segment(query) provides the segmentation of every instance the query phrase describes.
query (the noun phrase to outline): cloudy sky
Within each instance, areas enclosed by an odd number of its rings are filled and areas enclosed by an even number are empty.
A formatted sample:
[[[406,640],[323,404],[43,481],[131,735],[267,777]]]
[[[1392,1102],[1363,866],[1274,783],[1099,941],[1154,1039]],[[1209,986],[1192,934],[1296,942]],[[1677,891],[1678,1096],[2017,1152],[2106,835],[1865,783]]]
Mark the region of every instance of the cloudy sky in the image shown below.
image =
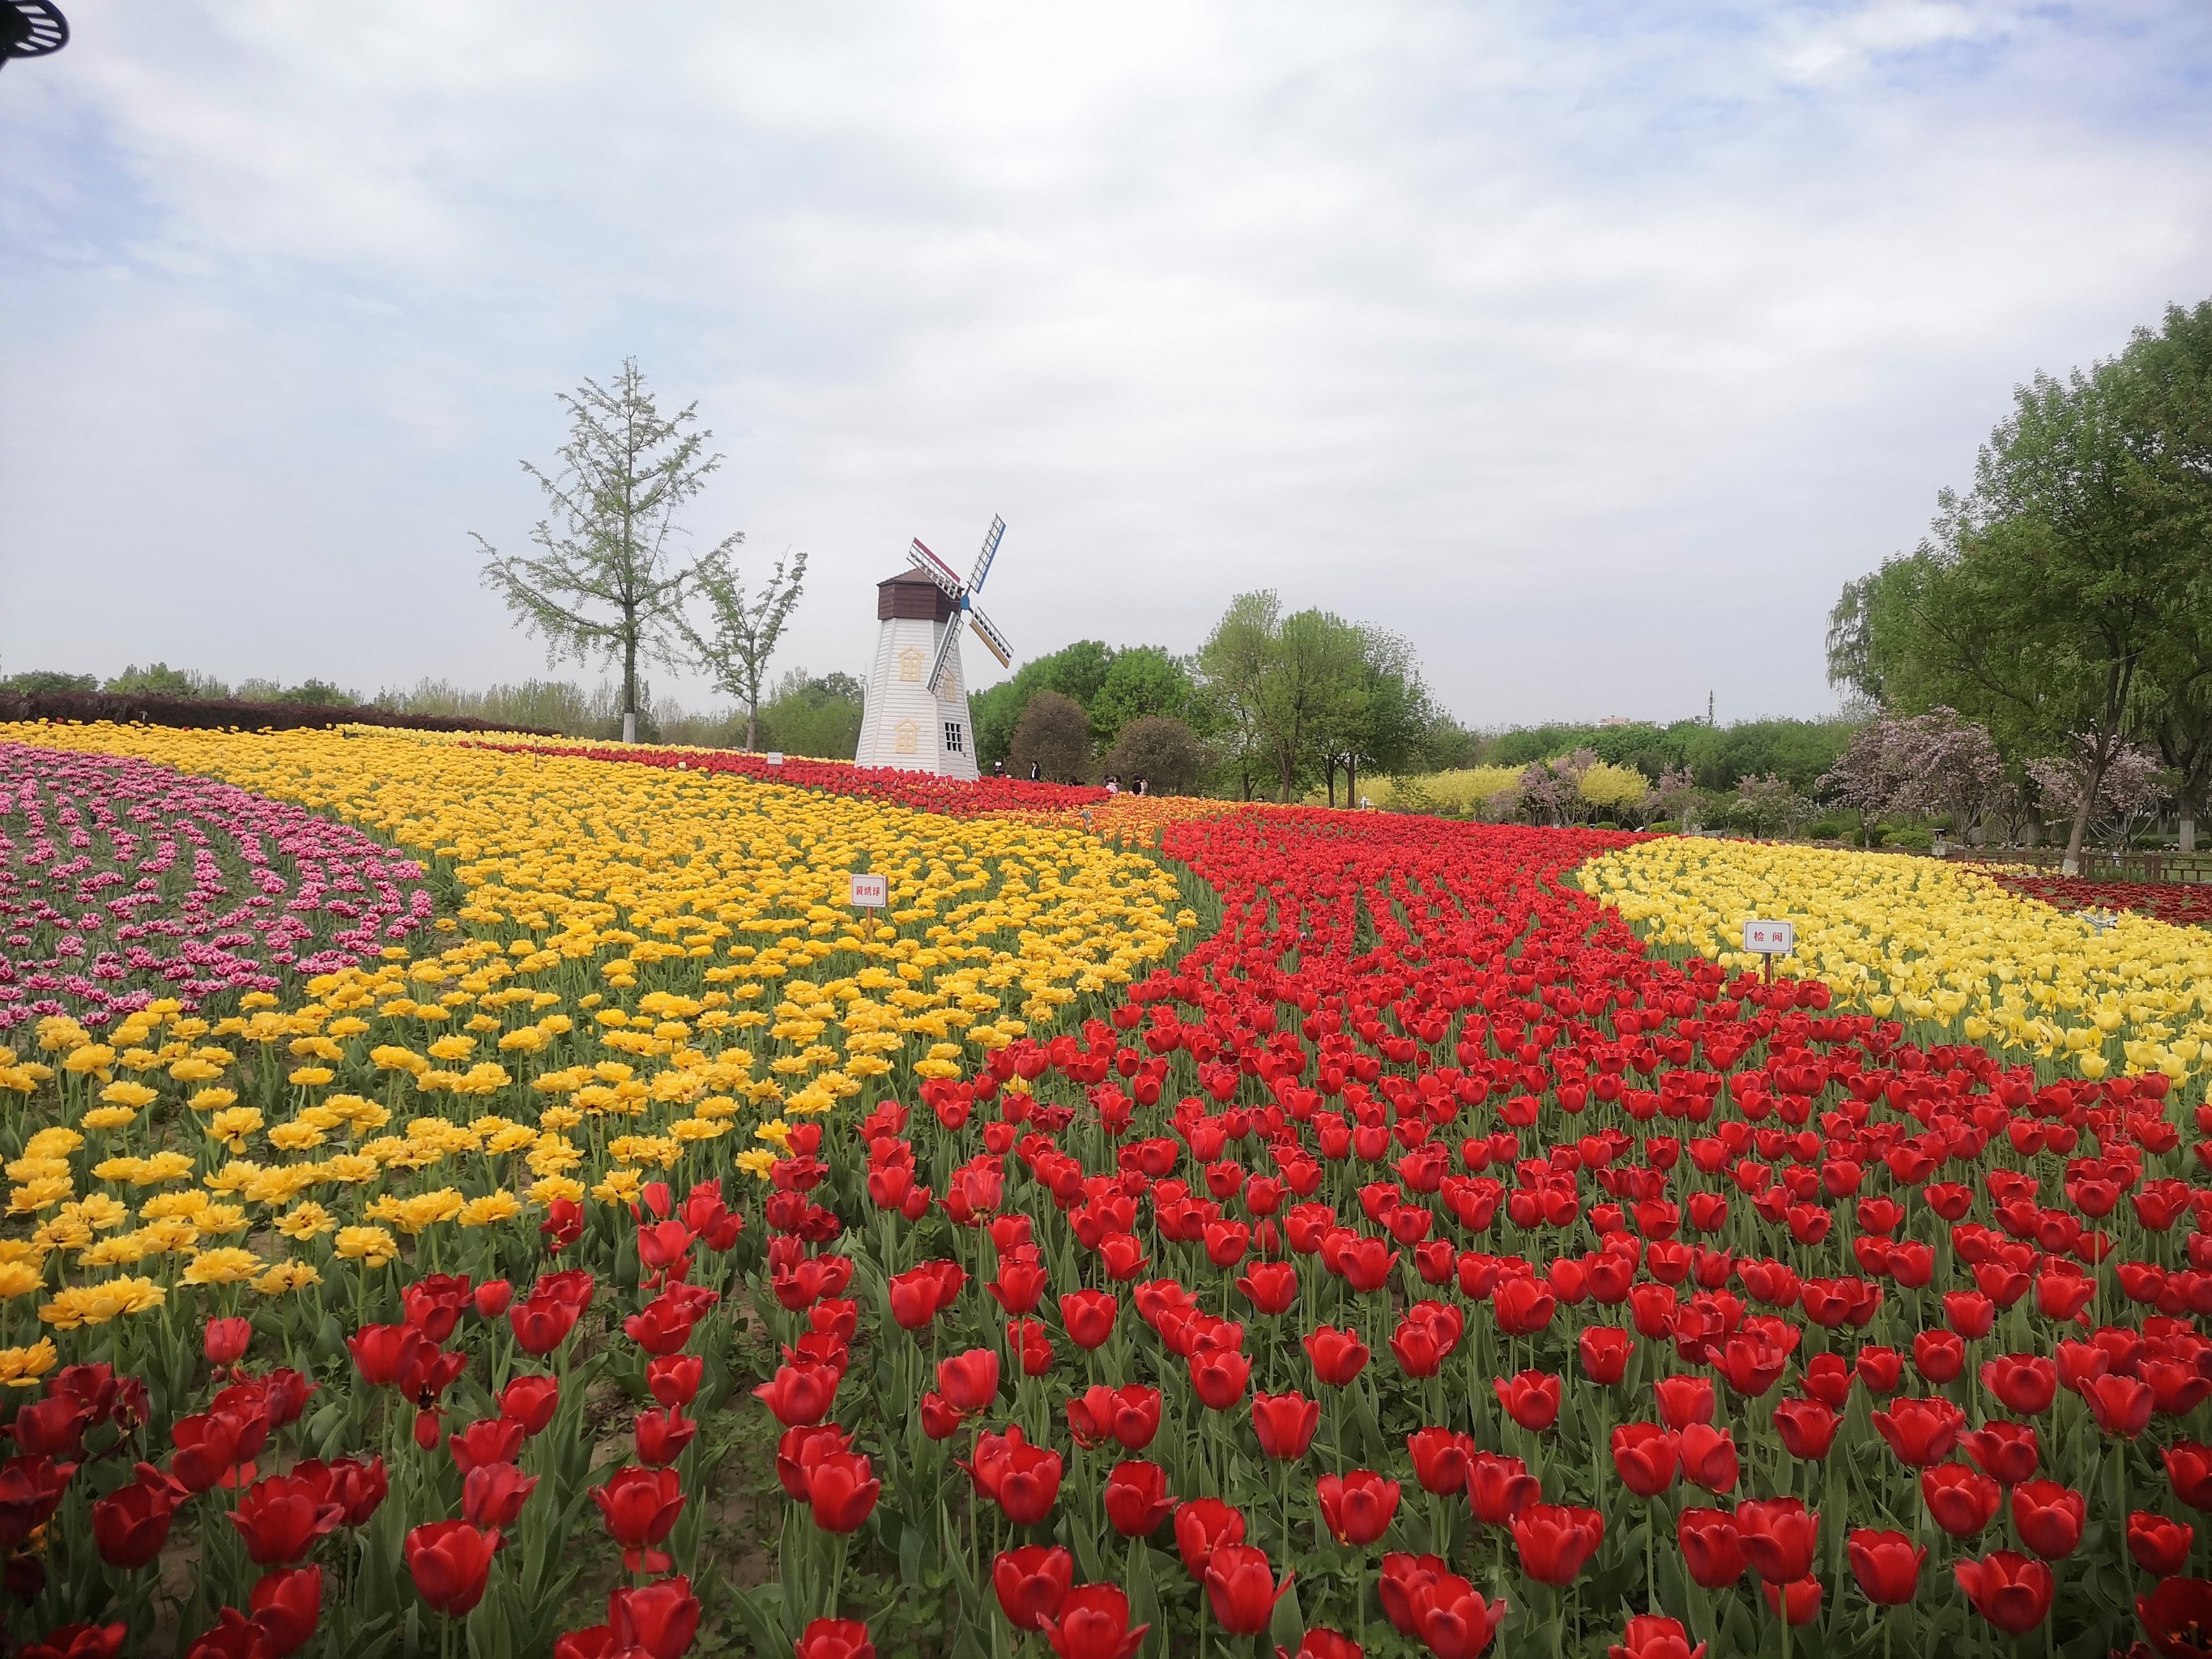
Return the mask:
[[[1259,586],[1410,635],[1447,703],[1472,725],[1596,716],[1820,713],[1822,617],[1840,581],[1914,541],[2021,379],[2109,354],[2170,304],[2212,295],[2212,11],[2194,2],[1686,3],[932,5],[76,0],[71,46],[0,79],[0,667],[114,671],[157,657],[228,677],[319,675],[368,692],[430,674],[475,684],[543,672],[544,656],[480,587],[470,532],[519,546],[538,508],[518,459],[550,459],[563,433],[555,393],[635,355],[667,402],[696,401],[727,463],[690,520],[702,544],[742,528],[756,560],[803,547],[814,564],[784,663],[861,670],[874,641],[871,591],[915,534],[964,563],[994,511],[1011,526],[984,603],[1024,656],[1086,636],[1194,649],[1231,594]]]

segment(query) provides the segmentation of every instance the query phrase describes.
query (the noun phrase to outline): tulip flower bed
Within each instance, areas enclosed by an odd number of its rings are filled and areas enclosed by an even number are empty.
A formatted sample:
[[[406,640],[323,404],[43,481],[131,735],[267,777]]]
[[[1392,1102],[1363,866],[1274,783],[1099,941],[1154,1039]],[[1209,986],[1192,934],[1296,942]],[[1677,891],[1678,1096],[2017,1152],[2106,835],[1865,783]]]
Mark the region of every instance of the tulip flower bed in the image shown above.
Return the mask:
[[[1079,834],[714,778],[394,739],[81,732],[346,817],[418,848],[465,891],[444,950],[314,979],[305,1000],[204,1023],[157,1002],[104,1035],[43,1020],[33,1056],[0,1058],[13,1226],[0,1251],[0,1378],[17,1400],[0,1499],[11,1632],[57,1653],[653,1655],[1885,1655],[1948,1645],[2101,1656],[2141,1636],[2181,1655],[2212,1612],[2193,1513],[2209,1510],[2211,1114],[2196,1072],[2066,1077],[1844,1006],[1829,987],[1655,951],[1575,879],[1644,850],[1636,837],[1289,810],[1194,817],[1163,832],[1212,931],[1170,959],[1172,879]],[[165,1095],[125,1121],[102,1114],[89,1048],[171,1064],[228,1046],[227,1101]],[[913,884],[866,933],[820,900],[862,861]],[[776,985],[773,1025],[738,994]]]
[[[420,865],[358,831],[236,788],[139,762],[0,743],[0,1034],[42,1016],[69,1015],[97,1028],[162,996],[188,1009],[222,994],[277,990],[289,975],[306,976],[368,959],[429,924],[432,903]]]
[[[2008,890],[1984,873],[1934,860],[1779,845],[1673,837],[1651,840],[1592,861],[1578,877],[1583,888],[1619,908],[1653,947],[1750,969],[1759,959],[1741,951],[1741,923],[1755,917],[1794,921],[1797,951],[1785,965],[1822,980],[1838,996],[1881,1017],[1899,1016],[1912,1039],[1934,1045],[1963,1039],[2035,1066],[2042,1080],[2158,1070],[2174,1081],[2201,1078],[2212,1058],[2212,934],[2130,914],[2104,925]]]
[[[1972,866],[2005,890],[2064,910],[2108,915],[2126,912],[2180,926],[2212,926],[2212,884],[2088,880],[2002,865],[1978,865]]]
[[[773,763],[758,753],[678,746],[578,744],[542,740],[526,744],[467,738],[453,740],[472,746],[691,770],[808,788],[957,817],[1010,814],[1044,817],[1063,824],[1079,823],[1081,809],[1114,799],[1103,787],[1056,784],[990,775],[967,781],[904,769],[790,757]]]

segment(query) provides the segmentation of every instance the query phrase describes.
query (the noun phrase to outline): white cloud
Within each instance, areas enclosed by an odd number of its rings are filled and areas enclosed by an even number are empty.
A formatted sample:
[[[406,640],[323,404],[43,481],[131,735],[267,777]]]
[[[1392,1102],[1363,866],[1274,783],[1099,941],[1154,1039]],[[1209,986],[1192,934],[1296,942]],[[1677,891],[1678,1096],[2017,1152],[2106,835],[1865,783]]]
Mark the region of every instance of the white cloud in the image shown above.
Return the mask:
[[[476,585],[466,530],[519,542],[537,508],[513,461],[558,441],[554,392],[635,351],[669,398],[697,399],[731,458],[696,526],[815,555],[790,659],[857,666],[873,640],[869,586],[911,536],[964,550],[998,510],[1012,526],[988,606],[1025,653],[1088,634],[1193,647],[1230,593],[1256,584],[1403,629],[1466,718],[1686,712],[1717,684],[1723,714],[1819,708],[1820,618],[1838,582],[1917,536],[1939,484],[1959,478],[2014,380],[2110,350],[2212,269],[2206,119],[2185,94],[2212,58],[2212,28],[2184,13],[1888,3],[1571,12],[1549,7],[605,8],[573,3],[319,9],[136,0],[82,20],[69,52],[0,78],[0,148],[27,159],[0,184],[0,307],[37,321],[0,343],[0,661],[113,668],[157,655],[230,674],[319,672],[355,685],[532,672],[539,659]]]

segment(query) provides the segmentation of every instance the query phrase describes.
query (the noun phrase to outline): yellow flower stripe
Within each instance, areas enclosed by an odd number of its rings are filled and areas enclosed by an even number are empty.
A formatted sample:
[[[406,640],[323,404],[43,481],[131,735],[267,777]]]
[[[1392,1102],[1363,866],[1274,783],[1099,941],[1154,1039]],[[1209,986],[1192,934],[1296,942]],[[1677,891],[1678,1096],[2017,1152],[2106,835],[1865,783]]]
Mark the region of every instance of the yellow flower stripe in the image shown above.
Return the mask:
[[[1650,945],[1690,951],[1735,968],[1756,969],[1759,958],[1741,950],[1742,922],[1758,917],[1796,923],[1796,954],[1777,966],[1827,983],[1839,998],[1882,1017],[1899,1018],[1921,1041],[1966,1040],[2096,1079],[2116,1068],[2131,1074],[2157,1070],[2178,1080],[2203,1073],[2212,1053],[2212,933],[2127,915],[2106,927],[2007,891],[1984,875],[1923,858],[1669,836],[1635,845],[1590,861],[1578,874],[1584,890],[1617,909]]]
[[[379,831],[422,858],[459,901],[425,947],[307,981],[303,997],[248,994],[234,1015],[203,1018],[161,1001],[96,1036],[68,1018],[40,1021],[27,1054],[0,1048],[0,1089],[46,1126],[9,1165],[9,1213],[32,1233],[11,1296],[63,1279],[39,1313],[58,1330],[161,1309],[168,1292],[279,1295],[388,1262],[404,1246],[467,1252],[484,1229],[534,1224],[555,1200],[629,1202],[641,1182],[766,1170],[795,1118],[965,1070],[981,1054],[1060,1023],[1079,996],[1123,985],[1170,951],[1180,924],[1177,884],[1153,861],[1073,829],[998,817],[960,820],[732,776],[501,750],[368,731],[250,733],[43,724],[0,727],[0,740],[121,754],[220,779]],[[850,872],[888,874],[892,908],[859,916],[847,904]],[[269,1261],[243,1249],[249,1232],[290,1240],[298,1260]],[[83,1282],[85,1267],[133,1275]]]

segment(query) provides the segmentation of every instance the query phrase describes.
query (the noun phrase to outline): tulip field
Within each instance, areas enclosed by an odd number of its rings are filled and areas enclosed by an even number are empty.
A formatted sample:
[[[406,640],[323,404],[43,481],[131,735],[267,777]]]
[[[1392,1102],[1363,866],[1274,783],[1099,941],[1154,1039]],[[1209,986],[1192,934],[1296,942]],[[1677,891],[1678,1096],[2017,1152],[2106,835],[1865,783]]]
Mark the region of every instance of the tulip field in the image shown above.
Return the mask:
[[[352,729],[266,734],[45,724],[0,728],[0,1136],[10,1187],[0,1245],[0,1600],[13,1656],[925,1656],[1741,1659],[1748,1656],[2212,1654],[2212,931],[2132,908],[2087,915],[2007,873],[1872,854],[945,781],[700,751]],[[1751,916],[1793,920],[1798,948],[1770,980],[1736,946]],[[848,903],[860,872],[887,878],[884,909]]]

